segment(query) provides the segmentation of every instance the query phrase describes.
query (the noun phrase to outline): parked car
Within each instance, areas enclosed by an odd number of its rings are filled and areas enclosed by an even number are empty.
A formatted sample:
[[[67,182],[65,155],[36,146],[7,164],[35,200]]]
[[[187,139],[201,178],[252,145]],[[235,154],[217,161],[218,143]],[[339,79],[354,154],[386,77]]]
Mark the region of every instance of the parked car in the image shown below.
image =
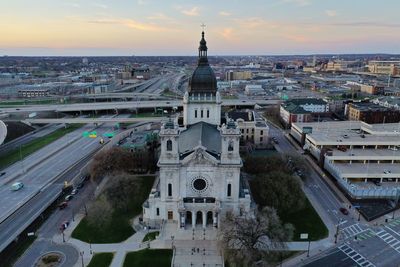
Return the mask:
[[[73,195],[68,195],[65,197],[65,201],[69,201],[73,199]]]
[[[71,193],[71,195],[76,195],[77,194],[79,190],[76,188],[74,188]]]
[[[58,206],[60,210],[61,210],[67,207],[68,205],[69,204],[65,201],[61,203],[58,205]]]
[[[64,231],[69,225],[70,224],[69,221],[66,221],[62,223],[59,229],[62,231]]]
[[[342,212],[344,215],[348,215],[349,213],[349,212],[345,207],[344,209],[343,207],[339,209],[341,213]]]
[[[389,170],[384,170],[384,174],[390,174],[392,172]]]
[[[1,171],[0,176],[4,176],[6,173],[7,172],[2,172]]]
[[[24,186],[25,185],[21,182],[17,182],[11,185],[11,190],[13,191],[17,191],[23,188]]]

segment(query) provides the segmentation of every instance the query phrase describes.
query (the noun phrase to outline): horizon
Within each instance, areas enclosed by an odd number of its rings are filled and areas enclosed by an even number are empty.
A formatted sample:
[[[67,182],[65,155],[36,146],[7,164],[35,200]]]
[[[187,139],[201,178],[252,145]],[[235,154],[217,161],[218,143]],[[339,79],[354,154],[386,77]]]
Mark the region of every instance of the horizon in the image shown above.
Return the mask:
[[[398,32],[400,28],[396,11],[400,9],[400,3],[393,0],[387,0],[385,5],[371,0],[355,0],[350,3],[339,1],[332,2],[313,0],[255,0],[250,3],[223,0],[218,2],[207,0],[201,2],[177,0],[168,3],[159,0],[113,1],[106,0],[90,2],[84,2],[77,0],[63,0],[59,1],[39,0],[34,2],[15,0],[17,1],[0,3],[0,23],[8,27],[0,27],[0,55],[17,56],[114,56],[186,56],[195,55],[200,37],[202,23],[207,24],[205,31],[210,55],[223,56],[258,55],[379,54],[400,54]]]

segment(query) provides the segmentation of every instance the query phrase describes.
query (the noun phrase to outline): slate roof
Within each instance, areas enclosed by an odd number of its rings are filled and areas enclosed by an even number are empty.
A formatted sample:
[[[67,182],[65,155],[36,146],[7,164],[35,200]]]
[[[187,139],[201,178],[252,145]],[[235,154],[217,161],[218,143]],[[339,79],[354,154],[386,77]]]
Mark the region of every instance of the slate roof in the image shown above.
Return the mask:
[[[188,127],[185,131],[181,132],[178,141],[179,153],[186,155],[190,154],[190,152],[194,151],[194,148],[200,145],[206,147],[206,151],[218,158],[221,151],[221,135],[216,125],[211,124],[203,122],[198,122]]]

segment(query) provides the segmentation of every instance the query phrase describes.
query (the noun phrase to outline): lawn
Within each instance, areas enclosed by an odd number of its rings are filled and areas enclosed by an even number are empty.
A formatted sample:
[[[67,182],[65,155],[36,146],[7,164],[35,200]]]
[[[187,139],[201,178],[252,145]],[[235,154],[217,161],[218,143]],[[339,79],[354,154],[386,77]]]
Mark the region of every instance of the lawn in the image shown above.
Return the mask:
[[[0,170],[18,161],[22,158],[24,158],[42,148],[58,139],[67,134],[81,127],[81,124],[73,124],[75,125],[70,125],[66,128],[62,128],[55,131],[45,136],[36,139],[22,146],[20,151],[20,148],[10,151],[0,158]]]
[[[286,211],[282,211],[278,213],[282,221],[286,223],[292,223],[295,227],[293,241],[300,241],[300,233],[308,233],[311,241],[314,241],[322,239],[328,236],[328,230],[323,222],[317,213],[312,206],[308,199],[306,199],[305,207],[301,210],[294,212],[290,213]]]
[[[141,251],[131,252],[127,253],[124,262],[123,267],[155,267],[153,266],[162,267],[170,267],[172,259],[173,254],[172,250],[168,249],[146,249]]]
[[[265,260],[272,266],[276,266],[281,265],[282,262],[295,256],[304,252],[300,251],[271,251],[266,255]],[[224,266],[226,267],[230,267],[230,265],[229,261],[225,258],[225,262]]]
[[[134,229],[131,226],[130,220],[142,212],[142,204],[147,198],[154,181],[154,176],[141,176],[143,186],[143,190],[138,195],[133,195],[129,201],[130,202],[128,210],[114,212],[112,217],[105,227],[98,227],[88,224],[87,220],[84,218],[74,230],[71,237],[87,242],[96,243],[118,243],[124,241],[135,233]]]
[[[159,231],[154,231],[156,232],[151,232],[146,234],[142,241],[142,242],[151,241],[156,239],[156,235],[157,236],[159,235]]]
[[[112,253],[95,253],[89,264],[88,263],[87,267],[109,267],[112,261],[114,254]]]

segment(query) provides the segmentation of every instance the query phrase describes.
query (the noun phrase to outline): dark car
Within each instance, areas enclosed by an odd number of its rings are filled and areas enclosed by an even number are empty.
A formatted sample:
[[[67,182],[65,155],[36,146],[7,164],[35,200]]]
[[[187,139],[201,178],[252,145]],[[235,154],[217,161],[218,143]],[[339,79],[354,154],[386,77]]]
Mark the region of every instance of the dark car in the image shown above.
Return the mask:
[[[69,201],[73,199],[73,195],[68,195],[65,197],[65,201]]]
[[[65,201],[61,203],[58,205],[58,206],[60,210],[61,210],[67,207],[68,205],[69,204]]]
[[[344,215],[348,215],[349,213],[349,212],[345,207],[344,209],[343,207],[339,209],[341,213],[342,212]]]
[[[4,176],[6,173],[7,172],[2,172],[1,171],[0,176]]]
[[[62,223],[59,229],[62,231],[64,231],[69,225],[70,224],[69,221],[66,221]]]

